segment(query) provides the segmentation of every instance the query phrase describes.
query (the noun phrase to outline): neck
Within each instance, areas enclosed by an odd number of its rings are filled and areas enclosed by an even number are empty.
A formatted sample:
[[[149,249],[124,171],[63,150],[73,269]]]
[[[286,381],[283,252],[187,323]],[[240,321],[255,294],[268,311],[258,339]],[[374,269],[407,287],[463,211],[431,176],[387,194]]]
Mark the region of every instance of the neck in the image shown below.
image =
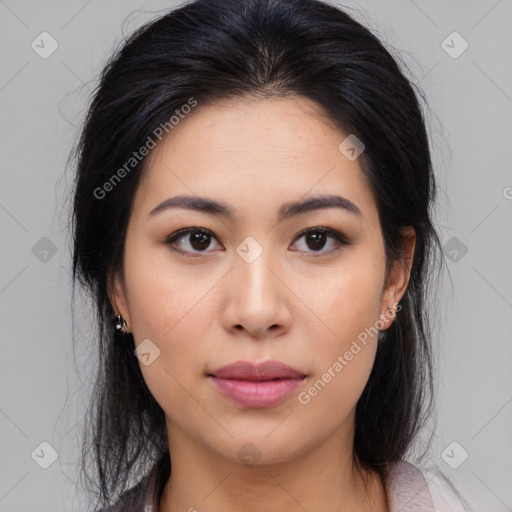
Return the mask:
[[[353,429],[346,432],[336,431],[319,446],[313,446],[292,458],[282,462],[267,463],[265,458],[251,467],[236,459],[225,457],[204,444],[199,443],[176,425],[168,421],[168,435],[172,466],[171,475],[163,491],[159,506],[159,512],[189,511],[232,512],[243,510],[247,512],[281,512],[285,510],[289,512],[318,512],[328,510],[339,512],[387,512],[386,494],[381,481],[376,473],[362,470],[353,463],[352,454]]]

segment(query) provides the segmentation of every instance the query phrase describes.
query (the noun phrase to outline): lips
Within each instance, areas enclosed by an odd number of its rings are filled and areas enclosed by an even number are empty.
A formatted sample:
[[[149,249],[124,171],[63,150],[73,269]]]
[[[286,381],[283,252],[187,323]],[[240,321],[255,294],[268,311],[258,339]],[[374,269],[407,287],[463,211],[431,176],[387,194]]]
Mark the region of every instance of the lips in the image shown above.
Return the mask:
[[[306,377],[303,373],[283,363],[276,361],[267,361],[260,364],[242,361],[237,362],[224,366],[208,374],[209,379],[223,396],[240,406],[248,408],[261,408],[275,406],[282,402],[298,388]]]
[[[266,361],[258,364],[246,361],[238,361],[222,367],[210,373],[210,375],[220,378],[242,380],[261,381],[277,379],[301,379],[306,376],[301,372],[285,364],[278,361]]]

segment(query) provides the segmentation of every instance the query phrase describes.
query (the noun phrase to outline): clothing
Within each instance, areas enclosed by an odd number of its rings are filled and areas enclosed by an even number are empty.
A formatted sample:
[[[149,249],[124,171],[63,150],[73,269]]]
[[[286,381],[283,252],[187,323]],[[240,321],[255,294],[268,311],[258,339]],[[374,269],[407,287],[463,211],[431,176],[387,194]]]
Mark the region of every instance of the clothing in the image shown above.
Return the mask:
[[[386,488],[389,504],[389,512],[469,512],[450,484],[439,471],[431,470],[422,470],[404,460],[396,463],[391,466],[388,483]],[[155,484],[157,466],[155,465],[148,478],[126,492],[118,503],[100,512],[158,512],[158,503],[152,503],[151,498]]]
[[[451,485],[439,471],[429,470],[422,470],[407,462],[401,461],[394,464],[390,471],[390,475],[386,490],[388,498],[390,512],[470,512]]]

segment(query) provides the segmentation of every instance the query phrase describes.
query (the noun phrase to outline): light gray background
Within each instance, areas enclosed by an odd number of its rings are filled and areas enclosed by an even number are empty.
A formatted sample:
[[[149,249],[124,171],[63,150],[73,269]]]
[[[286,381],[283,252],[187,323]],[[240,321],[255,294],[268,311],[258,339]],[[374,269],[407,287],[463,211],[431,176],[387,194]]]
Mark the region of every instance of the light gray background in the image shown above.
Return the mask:
[[[88,350],[92,335],[90,305],[77,299],[76,348],[73,352],[72,335],[69,238],[65,212],[73,175],[65,165],[89,95],[105,60],[121,37],[153,17],[158,11],[178,5],[170,1],[28,1],[0,0],[0,43],[1,169],[0,208],[1,247],[0,286],[0,323],[3,335],[0,363],[0,428],[1,436],[0,511],[36,512],[84,510],[82,490],[74,485],[79,442],[77,425],[83,416],[95,355]],[[371,27],[384,42],[398,50],[425,92],[432,112],[429,116],[440,193],[436,221],[443,243],[452,256],[440,292],[441,315],[437,323],[438,423],[432,451],[426,466],[436,466],[450,477],[475,510],[512,511],[512,338],[512,181],[511,162],[512,122],[511,1],[373,0],[339,4],[359,11],[356,18]],[[44,60],[30,46],[43,30],[49,32],[60,46],[51,56]],[[48,442],[58,453],[58,460],[44,470],[30,456],[41,442]],[[441,44],[455,30],[470,44],[464,54],[452,59]],[[45,256],[37,242],[46,236],[58,251]],[[456,469],[449,467],[462,458],[464,449],[470,456]],[[444,43],[460,50],[461,40]]]

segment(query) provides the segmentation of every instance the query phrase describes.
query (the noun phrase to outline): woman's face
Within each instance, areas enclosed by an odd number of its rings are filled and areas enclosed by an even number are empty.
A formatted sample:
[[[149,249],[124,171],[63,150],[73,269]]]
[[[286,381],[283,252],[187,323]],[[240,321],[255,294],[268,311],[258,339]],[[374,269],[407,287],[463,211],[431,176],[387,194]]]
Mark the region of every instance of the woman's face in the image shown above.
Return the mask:
[[[116,307],[125,318],[141,354],[139,364],[148,387],[166,414],[171,453],[174,442],[187,443],[235,461],[267,463],[289,460],[321,444],[335,432],[343,443],[351,443],[356,403],[369,377],[377,346],[376,328],[387,329],[394,317],[388,312],[404,293],[409,272],[393,269],[386,284],[384,246],[376,204],[357,159],[349,158],[338,148],[347,136],[326,123],[312,102],[301,98],[225,101],[204,107],[198,104],[149,155],[148,165],[134,199],[125,245],[124,280],[116,279],[113,296]],[[234,374],[237,379],[214,377],[221,366],[240,361],[256,363],[275,360],[294,368],[302,378],[254,383],[254,379]],[[172,198],[189,196],[188,205],[200,199],[223,206],[189,209],[185,205],[156,208]],[[173,238],[175,233],[186,228],[192,231]],[[332,205],[324,207],[328,197]]]

